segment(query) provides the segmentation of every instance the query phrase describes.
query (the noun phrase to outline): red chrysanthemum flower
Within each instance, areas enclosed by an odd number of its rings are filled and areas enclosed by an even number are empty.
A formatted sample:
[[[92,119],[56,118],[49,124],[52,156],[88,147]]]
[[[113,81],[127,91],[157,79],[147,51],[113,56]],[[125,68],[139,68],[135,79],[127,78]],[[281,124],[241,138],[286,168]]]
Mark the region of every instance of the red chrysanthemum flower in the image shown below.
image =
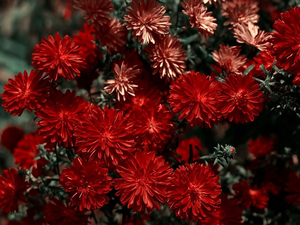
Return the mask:
[[[32,54],[33,59],[32,64],[35,68],[41,71],[46,72],[50,79],[51,79],[55,82],[58,78],[63,77],[67,80],[74,80],[75,76],[80,76],[80,72],[79,69],[85,66],[85,58],[80,50],[80,46],[74,43],[68,35],[67,35],[61,40],[60,36],[57,32],[54,38],[50,35],[47,39],[42,37],[41,44],[36,45]]]
[[[20,140],[16,148],[15,149],[13,154],[15,159],[15,164],[20,166],[21,168],[26,169],[30,169],[32,166],[32,172],[33,176],[37,177],[41,174],[42,170],[42,166],[46,165],[47,161],[43,158],[36,160],[35,159],[38,155],[40,151],[38,147],[38,145],[46,143],[43,137],[38,135],[37,133],[33,133],[33,134],[26,135],[22,140]]]
[[[65,168],[63,170],[60,177],[60,185],[66,189],[66,193],[70,195],[71,205],[72,206],[81,211],[88,210],[93,210],[101,208],[105,204],[109,203],[109,198],[105,194],[109,192],[112,188],[111,187],[112,184],[111,179],[107,174],[109,169],[104,168],[104,163],[97,160],[91,160],[81,159],[80,157],[76,157],[73,161],[73,165],[71,167]]]
[[[171,111],[169,111],[165,105],[157,104],[153,105],[147,104],[138,109],[134,110],[130,118],[133,125],[134,130],[134,134],[136,137],[136,141],[140,144],[144,146],[143,148],[154,150],[154,149],[158,150],[165,145],[168,140],[172,137],[174,130],[174,123],[170,121],[174,115]]]
[[[23,138],[24,134],[24,130],[19,127],[15,126],[7,126],[9,127],[5,127],[1,132],[0,140],[0,144],[6,148],[11,152],[13,152],[19,141]]]
[[[125,27],[121,24],[119,20],[115,18],[111,18],[108,23],[102,26],[98,25],[94,26],[95,30],[96,37],[97,37],[101,45],[107,47],[107,53],[110,54],[114,54],[112,53],[123,51],[125,46],[127,42],[127,36],[128,32]]]
[[[168,185],[167,181],[172,172],[168,163],[165,162],[162,156],[155,156],[155,152],[147,152],[137,151],[135,155],[129,154],[128,159],[124,161],[122,165],[117,166],[117,172],[120,174],[121,178],[114,179],[115,187],[118,191],[115,195],[120,196],[120,200],[123,205],[128,204],[128,208],[132,208],[136,212],[153,211],[153,208],[160,209],[159,202],[165,203],[166,193],[166,189]]]
[[[13,78],[16,79],[9,79],[7,84],[2,88],[5,90],[1,95],[2,99],[4,100],[2,104],[6,112],[10,112],[14,116],[18,115],[18,116],[22,115],[23,111],[26,110],[32,111],[40,108],[42,104],[46,102],[47,98],[49,95],[49,91],[51,86],[47,78],[43,77],[42,73],[39,73],[31,69],[29,76],[25,70],[24,72],[24,76],[21,72]]]
[[[46,204],[44,212],[45,218],[46,221],[51,225],[72,225],[76,224],[77,225],[83,225],[87,224],[88,220],[88,215],[85,214],[85,212],[78,211],[73,208],[70,204],[66,204],[60,200],[55,199],[57,198],[52,198],[52,201]]]
[[[272,69],[275,58],[271,53],[270,49],[266,51],[263,51],[259,53],[260,54],[253,58],[254,62],[249,65],[254,64],[255,66],[250,72],[248,75],[250,75],[254,77],[263,78],[265,78],[264,72],[261,70],[260,65],[261,67],[262,63],[267,71],[271,71]],[[276,61],[275,64],[276,65],[277,65]]]
[[[210,79],[203,74],[201,74],[198,72],[190,71],[186,74],[182,74],[177,80],[173,81],[170,87],[170,95],[168,101],[171,107],[175,113],[180,112],[179,120],[185,118],[190,122],[192,126],[197,125],[202,127],[205,126],[210,128],[212,124],[217,122],[218,112],[217,103],[218,105],[218,84],[216,80]]]
[[[184,9],[182,12],[190,17],[190,23],[192,27],[197,27],[199,33],[204,35],[205,39],[208,35],[212,36],[217,27],[217,24],[213,22],[217,19],[212,16],[211,17],[212,12],[207,12],[207,7],[205,7],[201,0],[184,0],[181,4]]]
[[[124,117],[122,111],[118,111],[112,108],[108,109],[106,106],[104,110],[97,108],[91,116],[91,118],[87,118],[82,120],[82,124],[78,125],[78,128],[75,133],[76,139],[77,153],[82,154],[88,154],[89,157],[93,158],[95,157],[105,162],[110,163],[118,164],[119,161],[126,158],[126,152],[134,151],[134,138],[132,135],[132,126],[129,125],[127,118]]]
[[[261,136],[260,136],[255,140],[250,140],[249,142],[249,146],[248,150],[256,157],[262,157],[268,154],[273,150],[274,150],[274,140]]]
[[[152,68],[155,68],[153,74],[159,73],[161,78],[166,77],[173,80],[183,72],[186,68],[185,58],[187,58],[186,51],[182,49],[182,45],[177,38],[175,38],[171,35],[167,35],[157,43],[154,45],[150,45],[145,49],[149,54],[148,58],[152,63]]]
[[[44,107],[40,111],[36,112],[36,116],[42,120],[37,122],[37,124],[39,127],[39,134],[44,137],[47,143],[51,143],[66,147],[75,147],[75,141],[73,137],[74,130],[77,125],[81,122],[81,118],[84,114],[86,110],[86,102],[82,98],[78,96],[76,98],[76,92],[74,91],[67,90],[65,94],[60,91],[54,90],[56,91],[51,92],[50,97]]]
[[[271,47],[271,37],[268,32],[263,31],[258,29],[260,28],[249,21],[247,24],[237,24],[234,28],[234,36],[237,40],[237,42],[242,43],[253,46],[262,51],[264,51]]]
[[[221,194],[221,204],[220,208],[213,212],[211,216],[207,217],[204,221],[201,221],[201,224],[206,225],[237,225],[244,224],[241,215],[242,217],[242,208],[239,207],[238,202],[237,200],[232,198],[228,200],[228,196],[227,194],[223,194],[222,196]]]
[[[25,181],[25,176],[21,177],[18,173],[17,169],[13,168],[10,168],[6,170],[3,170],[4,176],[0,176],[0,209],[2,209],[2,213],[13,213],[14,211],[18,212],[19,211],[18,204],[21,203],[26,203],[25,192],[27,188],[27,185]]]
[[[167,188],[168,203],[170,207],[170,209],[174,210],[177,216],[183,219],[191,220],[195,221],[206,218],[210,214],[218,208],[221,202],[220,196],[221,192],[221,187],[218,182],[219,178],[214,174],[210,167],[202,164],[196,163],[191,164],[186,164],[185,166],[181,166],[177,169],[169,180],[170,183]]]
[[[300,59],[299,55],[300,47],[299,42],[300,44],[300,27],[299,23],[300,17],[300,7],[295,7],[284,13],[280,13],[280,19],[276,20],[273,26],[274,30],[272,42],[273,46],[273,50],[272,54],[277,57],[276,58],[281,66],[288,72],[293,72],[296,76],[295,80],[293,81],[295,84],[300,86]]]
[[[183,160],[186,164],[189,160],[190,154],[190,145],[192,145],[193,151],[193,161],[197,160],[200,156],[198,150],[194,147],[196,146],[200,149],[204,148],[203,147],[203,145],[201,141],[197,137],[193,137],[191,138],[182,140],[181,138],[179,141],[179,143],[177,148],[176,151],[180,156],[181,160]]]
[[[264,188],[258,190],[252,189],[247,181],[243,181],[245,182],[241,182],[234,184],[233,184],[232,188],[235,193],[234,199],[235,198],[236,199],[243,209],[250,208],[248,207],[252,206],[259,209],[264,209],[267,207],[268,203],[267,203],[269,199],[267,190]]]
[[[263,94],[260,90],[259,84],[250,76],[232,75],[230,74],[228,78],[226,78],[224,83],[220,83],[219,94],[219,99],[220,113],[231,122],[232,121],[235,123],[246,123],[250,121],[254,121],[254,119],[263,109]]]
[[[110,93],[110,94],[115,91],[119,102],[122,96],[124,101],[126,100],[126,95],[128,94],[134,96],[135,94],[135,90],[133,90],[139,86],[135,84],[133,84],[133,78],[134,78],[139,74],[140,70],[141,69],[136,69],[133,67],[128,67],[128,65],[123,63],[125,62],[123,61],[120,67],[118,64],[114,64],[114,69],[115,79],[111,79],[106,81],[105,83],[109,85],[104,88],[104,91],[106,91]]]
[[[114,10],[114,6],[111,0],[74,0],[74,8],[83,10],[87,13],[86,14],[84,18],[85,19],[93,24],[98,24],[102,26],[108,23],[110,19],[110,15]]]
[[[216,51],[212,52],[213,58],[218,64],[221,68],[223,70],[228,74],[233,73],[237,74],[241,74],[241,69],[245,63],[246,63],[247,59],[245,55],[240,55],[241,50],[239,46],[233,46],[229,47],[224,44],[221,44],[220,47],[219,51]]]
[[[128,15],[124,15],[124,21],[128,21],[127,22],[126,26],[128,30],[133,30],[133,34],[134,38],[138,38],[138,41],[143,44],[151,42],[151,43],[155,44],[156,40],[160,38],[161,35],[167,34],[171,23],[169,24],[170,16],[165,16],[163,15],[166,11],[165,7],[160,5],[156,0],[134,0],[128,5],[131,6],[127,8]]]
[[[295,171],[289,173],[288,180],[285,184],[285,192],[286,190],[289,194],[286,197],[286,202],[295,206],[300,202],[300,188],[299,190],[300,184],[300,177]]]

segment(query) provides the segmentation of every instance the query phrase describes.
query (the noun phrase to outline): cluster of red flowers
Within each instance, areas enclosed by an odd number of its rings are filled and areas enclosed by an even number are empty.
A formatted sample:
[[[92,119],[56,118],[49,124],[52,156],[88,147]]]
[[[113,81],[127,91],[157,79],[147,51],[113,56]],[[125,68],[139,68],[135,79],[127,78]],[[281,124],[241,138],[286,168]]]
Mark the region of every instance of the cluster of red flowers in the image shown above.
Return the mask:
[[[190,158],[190,146],[202,149],[203,145],[199,139],[181,140],[175,153],[180,164],[176,167],[168,158],[165,152],[181,130],[182,124],[187,121],[190,127],[212,128],[217,124],[226,120],[237,124],[252,123],[263,110],[265,97],[260,85],[254,78],[264,78],[266,74],[259,68],[262,64],[267,70],[271,70],[275,59],[277,66],[295,74],[294,83],[300,86],[299,48],[299,32],[297,20],[300,16],[300,9],[296,7],[285,13],[274,24],[274,31],[271,35],[258,28],[258,1],[242,0],[226,0],[221,4],[222,15],[229,19],[224,25],[232,25],[231,29],[237,42],[251,45],[262,52],[252,60],[241,54],[241,47],[223,45],[211,53],[216,65],[211,66],[221,73],[203,74],[187,69],[186,59],[188,55],[179,38],[169,32],[171,24],[165,8],[155,0],[133,0],[126,7],[127,13],[122,20],[113,18],[114,6],[112,0],[74,0],[74,8],[84,10],[86,14],[84,18],[89,22],[73,39],[67,35],[62,38],[58,33],[43,39],[35,47],[32,54],[32,64],[35,70],[18,74],[5,85],[2,97],[5,110],[15,116],[21,116],[24,110],[36,113],[38,131],[21,137],[17,145],[12,147],[16,165],[21,169],[4,169],[4,176],[0,176],[0,207],[4,213],[18,211],[19,204],[26,204],[25,193],[29,193],[33,181],[26,179],[23,170],[29,170],[34,178],[49,176],[55,173],[59,176],[59,187],[69,196],[62,200],[55,196],[48,199],[44,210],[45,220],[50,224],[86,224],[91,213],[107,204],[113,199],[118,198],[121,205],[136,212],[151,212],[167,203],[179,218],[190,221],[200,221],[204,224],[242,224],[242,210],[252,207],[262,211],[268,204],[268,190],[264,187],[259,189],[245,181],[232,184],[232,198],[222,191],[218,173],[214,168],[199,161],[199,151],[191,149],[194,157]],[[213,35],[217,28],[216,18],[207,9],[214,1],[184,0],[181,4],[185,15],[189,17],[190,25],[206,38]],[[116,104],[101,108],[90,92],[92,83],[101,73],[107,85],[101,91],[116,97]],[[274,148],[274,140],[263,137],[249,142],[249,151],[258,158],[269,154]],[[74,154],[72,159],[63,159],[70,164],[62,163],[63,169],[54,166],[51,172],[44,170],[51,167],[51,163],[40,155],[41,144],[59,162],[58,147],[65,147],[68,156]],[[290,204],[300,203],[300,193],[295,187],[300,181],[299,176],[293,173],[284,190],[293,193],[286,199]],[[78,88],[88,89],[89,96],[78,96],[75,90],[63,90],[59,85],[62,80],[76,81]],[[111,73],[99,72],[98,61],[117,53],[126,57],[111,60]],[[128,33],[132,33],[132,38],[139,46],[138,51],[128,52],[126,48]],[[254,65],[254,70],[246,72],[249,65]],[[100,50],[96,44],[96,39],[104,49]],[[226,156],[234,154],[232,150]]]

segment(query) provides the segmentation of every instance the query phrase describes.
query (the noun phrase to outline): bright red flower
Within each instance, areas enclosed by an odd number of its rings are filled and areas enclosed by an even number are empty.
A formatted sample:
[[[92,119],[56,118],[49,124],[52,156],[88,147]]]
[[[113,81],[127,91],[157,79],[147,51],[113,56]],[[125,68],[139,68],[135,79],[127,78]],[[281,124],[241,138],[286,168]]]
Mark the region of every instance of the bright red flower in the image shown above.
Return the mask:
[[[244,181],[245,182],[241,182],[234,184],[233,184],[232,188],[235,193],[234,197],[241,205],[243,209],[246,209],[252,206],[259,209],[264,209],[267,207],[268,203],[267,203],[269,199],[267,189],[264,188],[256,190],[251,188],[248,182]]]
[[[175,113],[180,112],[179,120],[186,118],[191,124],[193,126],[197,125],[202,127],[205,126],[210,128],[212,124],[217,122],[218,110],[217,106],[218,102],[218,84],[215,80],[207,78],[204,74],[196,73],[194,71],[190,71],[186,74],[183,74],[176,80],[171,83],[170,88],[170,95],[168,101],[171,107]]]
[[[32,166],[32,172],[33,176],[37,177],[41,174],[42,170],[42,166],[46,165],[47,161],[43,158],[36,160],[35,159],[38,155],[40,151],[38,147],[38,145],[46,143],[43,137],[38,135],[37,133],[33,133],[33,134],[26,135],[23,139],[19,141],[17,146],[15,149],[13,154],[15,159],[15,164],[20,166],[23,169],[30,169]]]
[[[209,166],[197,163],[187,164],[176,169],[173,175],[169,179],[170,183],[167,188],[168,203],[170,207],[170,209],[174,210],[177,216],[183,219],[191,220],[195,221],[206,218],[210,214],[218,208],[221,202],[220,195],[222,190],[220,185],[218,182],[219,178],[214,173]]]
[[[104,111],[99,108],[95,109],[94,114],[89,118],[83,119],[82,124],[79,124],[77,128],[75,133],[76,139],[77,153],[82,154],[88,154],[89,157],[93,158],[95,157],[99,159],[108,163],[112,162],[117,165],[119,161],[126,158],[126,152],[134,151],[134,138],[132,135],[132,126],[129,125],[127,118],[124,117],[122,111],[118,111],[113,108],[109,109],[105,107]]]
[[[152,63],[152,68],[155,68],[153,74],[159,73],[161,78],[166,77],[173,80],[179,76],[186,68],[185,57],[186,59],[186,51],[182,49],[182,45],[177,38],[175,38],[171,35],[167,35],[157,43],[155,45],[151,44],[145,49],[149,54],[148,58]]]
[[[123,205],[128,204],[128,208],[132,208],[136,212],[153,211],[153,208],[160,209],[159,202],[165,203],[166,193],[166,189],[168,185],[167,181],[172,172],[168,163],[165,162],[162,156],[155,156],[155,151],[147,152],[137,151],[135,155],[129,154],[127,160],[121,165],[117,166],[117,172],[120,174],[121,178],[114,179],[115,185],[115,189],[119,190],[116,194],[117,196],[121,196],[120,200]]]
[[[75,225],[73,224],[79,225],[83,225],[87,224],[88,220],[88,215],[85,214],[85,212],[78,211],[73,208],[70,204],[66,204],[60,200],[55,199],[57,198],[52,198],[52,201],[46,204],[44,212],[45,218],[45,219],[49,224],[50,225]]]
[[[255,63],[255,67],[250,71],[249,75],[254,76],[252,77],[264,78],[265,76],[263,72],[260,68],[261,64],[262,66],[262,63],[267,71],[271,71],[275,58],[271,53],[271,51],[269,50],[265,51],[263,51],[259,53],[259,55],[253,58],[253,59]],[[277,63],[274,64],[277,65]]]
[[[300,202],[300,188],[299,190],[300,184],[300,177],[297,173],[293,171],[294,172],[290,172],[288,176],[288,180],[285,184],[285,191],[289,192],[288,193],[288,195],[286,197],[286,202],[295,206]]]
[[[133,30],[133,34],[134,38],[138,38],[138,40],[141,44],[145,44],[150,42],[155,44],[155,40],[160,38],[162,35],[170,33],[168,31],[171,24],[169,21],[171,16],[165,16],[163,15],[166,11],[165,7],[160,5],[156,0],[133,0],[129,5],[127,9],[128,15],[124,15],[124,21],[128,21],[127,22],[126,26],[128,30]]]
[[[219,96],[219,102],[220,110],[221,114],[231,122],[232,121],[235,123],[246,123],[250,121],[254,121],[254,119],[263,109],[263,94],[260,90],[259,84],[250,76],[232,75],[230,74],[228,78],[226,78],[224,83],[220,83]]]
[[[28,110],[31,112],[34,110],[41,108],[41,105],[46,102],[47,98],[49,95],[49,91],[51,86],[47,78],[43,77],[43,74],[35,71],[31,70],[29,76],[25,70],[24,72],[24,76],[21,72],[13,78],[16,79],[9,79],[3,88],[5,91],[1,95],[2,99],[4,100],[2,104],[6,112],[10,112],[14,116],[18,115],[18,116],[22,115],[24,110]]]
[[[105,195],[112,189],[111,186],[112,185],[111,178],[107,175],[108,169],[104,167],[104,163],[97,160],[91,160],[81,159],[80,157],[76,157],[73,161],[73,165],[71,167],[65,168],[63,170],[60,177],[60,185],[65,188],[67,194],[70,195],[71,205],[72,206],[81,211],[88,210],[93,210],[101,208],[105,204],[109,203],[109,198]]]
[[[94,26],[95,30],[96,37],[97,37],[101,45],[107,47],[107,53],[110,54],[114,54],[112,53],[123,51],[125,46],[127,42],[127,38],[128,32],[125,27],[121,24],[119,20],[115,18],[111,18],[108,23],[102,26],[98,25]]]
[[[42,120],[37,122],[37,124],[39,127],[39,134],[44,137],[47,143],[57,144],[61,146],[68,147],[75,147],[75,141],[73,137],[74,129],[81,121],[79,117],[83,116],[86,110],[86,106],[85,102],[82,98],[78,96],[76,98],[76,92],[74,91],[67,90],[65,94],[60,91],[54,90],[56,91],[51,92],[50,97],[44,107],[40,111],[36,112],[36,116]]]
[[[108,23],[110,19],[110,15],[114,10],[114,6],[111,0],[74,0],[74,8],[79,9],[86,11],[86,14],[84,18],[85,19],[93,24],[98,24],[102,26]]]
[[[274,146],[275,142],[272,139],[261,136],[258,137],[258,138],[254,140],[250,140],[249,142],[249,146],[248,150],[256,157],[262,157],[272,152],[273,149],[274,151]]]
[[[212,12],[207,12],[207,7],[205,7],[201,0],[184,0],[181,4],[183,8],[184,8],[183,13],[189,16],[191,26],[194,27],[194,26],[198,28],[198,32],[202,35],[202,32],[205,38],[209,35],[212,36],[217,27],[217,24],[213,22],[217,20],[212,15],[211,17]]]
[[[13,152],[15,147],[17,146],[18,142],[22,139],[24,135],[24,131],[20,127],[14,126],[7,126],[9,127],[5,127],[1,132],[0,141],[1,145],[8,149],[9,151]]]
[[[197,160],[200,156],[199,153],[195,147],[196,146],[200,149],[204,148],[203,147],[203,145],[201,141],[197,137],[193,137],[191,138],[182,140],[181,138],[179,141],[179,143],[177,148],[176,151],[180,156],[182,160],[186,163],[189,161],[190,151],[190,145],[192,145],[193,149],[193,161]]]
[[[277,57],[276,58],[281,66],[288,72],[293,72],[296,76],[295,80],[293,81],[296,85],[300,85],[300,58],[299,54],[300,48],[299,44],[300,42],[300,27],[299,23],[300,17],[300,7],[295,7],[284,13],[280,13],[280,19],[277,19],[273,25],[274,31],[272,34],[273,38],[272,40],[273,46],[273,50],[272,54]]]
[[[62,40],[57,32],[54,38],[50,35],[47,39],[42,37],[41,44],[36,45],[32,54],[33,59],[32,64],[35,68],[43,72],[46,72],[50,79],[51,79],[55,82],[58,78],[63,77],[67,80],[74,80],[75,76],[80,76],[80,72],[79,69],[85,67],[85,58],[80,50],[80,46],[76,44],[71,39],[67,34]]]
[[[239,46],[233,46],[229,47],[224,44],[221,44],[220,47],[219,51],[216,51],[212,52],[213,58],[218,64],[226,73],[227,75],[231,73],[241,74],[241,69],[245,63],[246,63],[247,59],[245,55],[240,55],[241,50]]]
[[[20,203],[24,203],[26,202],[25,193],[27,188],[27,184],[25,181],[25,176],[21,177],[18,173],[17,169],[13,168],[10,168],[6,170],[3,170],[4,176],[0,176],[0,209],[2,209],[2,213],[8,213],[19,212],[18,204]]]

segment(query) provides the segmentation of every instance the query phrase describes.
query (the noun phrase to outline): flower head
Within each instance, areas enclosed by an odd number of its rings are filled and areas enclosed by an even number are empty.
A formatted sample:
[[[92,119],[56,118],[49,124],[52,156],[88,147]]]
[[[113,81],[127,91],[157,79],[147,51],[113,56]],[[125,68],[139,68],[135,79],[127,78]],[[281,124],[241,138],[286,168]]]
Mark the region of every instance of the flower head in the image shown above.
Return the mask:
[[[117,166],[117,172],[120,174],[121,178],[114,179],[115,187],[118,191],[116,195],[121,197],[120,199],[122,204],[128,204],[128,208],[132,208],[136,212],[153,211],[153,208],[160,209],[159,202],[164,203],[166,196],[166,189],[168,185],[167,181],[172,172],[168,163],[165,162],[162,156],[155,156],[155,151],[147,152],[137,151],[135,155],[129,154],[127,160],[121,165]]]
[[[5,90],[1,95],[2,99],[4,100],[2,104],[6,112],[10,112],[14,116],[18,115],[18,116],[22,115],[24,110],[28,110],[31,112],[42,107],[40,106],[47,101],[46,100],[49,95],[49,91],[51,86],[47,78],[43,77],[42,73],[31,70],[30,75],[24,70],[24,76],[21,72],[12,79],[7,80],[10,83],[5,84],[3,89]]]
[[[173,80],[183,72],[186,68],[185,57],[186,59],[186,51],[182,49],[182,45],[177,38],[175,38],[171,35],[167,35],[156,44],[154,45],[150,45],[145,49],[149,54],[148,58],[152,63],[152,68],[155,68],[153,74],[159,73],[161,78],[166,77]]]
[[[253,58],[254,62],[253,64],[256,66],[250,71],[249,75],[253,76],[254,77],[264,78],[265,77],[264,72],[261,70],[260,65],[261,67],[262,63],[267,71],[271,71],[273,66],[274,60],[276,59],[272,54],[270,50],[260,52],[257,56]],[[275,66],[276,65],[279,63],[275,62]]]
[[[196,73],[194,71],[189,71],[187,74],[183,74],[176,80],[171,83],[170,88],[170,95],[168,101],[171,107],[175,113],[180,112],[179,120],[185,118],[190,122],[192,126],[196,125],[201,126],[211,127],[212,124],[217,122],[218,116],[217,112],[218,110],[217,106],[218,100],[218,84],[215,80],[207,78],[204,74]]]
[[[0,144],[6,148],[11,152],[13,152],[19,141],[23,138],[24,134],[24,130],[19,127],[15,126],[7,126],[1,131],[0,140]]]
[[[33,59],[32,64],[35,68],[43,72],[46,72],[50,79],[56,82],[58,78],[63,77],[67,80],[74,80],[75,76],[80,76],[80,72],[79,69],[85,66],[85,60],[83,55],[80,50],[80,46],[74,43],[67,34],[62,40],[57,32],[54,38],[50,35],[47,39],[42,37],[41,44],[36,45],[32,54]]]
[[[228,78],[226,78],[224,83],[220,83],[219,96],[219,101],[220,113],[231,122],[232,121],[235,123],[246,123],[250,121],[254,121],[254,119],[263,109],[263,94],[260,90],[260,86],[251,76],[247,76],[235,75],[230,74]]]
[[[151,43],[155,44],[155,40],[161,38],[159,37],[165,34],[168,34],[168,30],[171,24],[169,21],[171,16],[166,16],[162,15],[166,12],[166,9],[162,6],[155,0],[134,0],[128,5],[131,6],[127,8],[128,15],[124,15],[124,21],[127,21],[126,27],[130,30],[132,29],[134,38],[138,38],[138,41],[143,44],[151,42]]]
[[[255,140],[250,140],[249,143],[249,152],[251,152],[254,156],[258,157],[262,157],[268,154],[273,150],[274,150],[274,140],[261,136],[260,136]]]
[[[288,193],[288,195],[286,197],[286,202],[295,206],[300,202],[300,189],[299,191],[300,183],[300,177],[297,173],[293,171],[294,172],[290,172],[288,176],[288,180],[285,184],[285,191],[289,192]]]
[[[191,164],[187,164],[176,169],[173,175],[169,179],[170,183],[167,188],[168,203],[170,207],[170,209],[174,210],[177,216],[183,219],[191,220],[196,221],[205,218],[219,207],[221,200],[219,197],[221,193],[220,185],[218,182],[219,178],[214,174],[210,167],[202,164],[195,163]]]

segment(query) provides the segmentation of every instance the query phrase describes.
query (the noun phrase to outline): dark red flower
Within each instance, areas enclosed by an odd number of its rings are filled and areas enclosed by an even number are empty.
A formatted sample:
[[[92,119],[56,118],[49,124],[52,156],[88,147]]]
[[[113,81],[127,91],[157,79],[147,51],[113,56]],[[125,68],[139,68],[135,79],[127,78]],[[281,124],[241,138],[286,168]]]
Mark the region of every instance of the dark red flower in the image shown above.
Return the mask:
[[[14,126],[7,126],[9,127],[5,127],[1,132],[0,141],[1,145],[8,149],[9,151],[13,152],[15,147],[17,146],[18,142],[22,139],[24,135],[24,131],[20,127]]]
[[[19,212],[18,204],[23,203],[27,202],[26,201],[25,194],[27,188],[27,184],[25,181],[25,176],[21,177],[18,173],[17,169],[13,168],[10,168],[6,170],[3,170],[4,176],[0,176],[0,209],[2,209],[2,213],[8,213]]]
[[[114,6],[111,0],[74,0],[74,8],[83,10],[87,13],[86,14],[84,18],[85,19],[93,24],[98,24],[102,26],[107,23],[108,23],[110,19],[110,15],[114,10]]]
[[[5,91],[1,95],[2,99],[4,100],[2,104],[6,112],[10,112],[14,116],[18,115],[18,116],[22,115],[23,111],[26,110],[32,111],[40,108],[42,104],[46,102],[47,98],[49,95],[49,91],[51,86],[47,79],[43,75],[42,73],[39,73],[31,69],[29,76],[25,70],[24,72],[24,76],[21,72],[13,78],[16,79],[9,79],[3,88]]]
[[[216,80],[210,79],[203,74],[198,73],[200,72],[189,71],[187,74],[183,74],[176,80],[171,83],[170,88],[170,95],[168,101],[171,107],[175,113],[180,112],[179,120],[185,118],[190,122],[192,126],[196,125],[201,126],[211,127],[212,124],[217,122],[218,110],[217,106],[218,100],[217,92],[218,90],[218,84]]]
[[[166,11],[165,7],[160,5],[156,0],[133,0],[129,5],[127,9],[128,15],[124,15],[124,21],[128,21],[127,22],[126,26],[128,30],[133,30],[133,34],[134,38],[138,38],[138,41],[142,44],[148,43],[150,42],[154,44],[162,35],[170,33],[168,31],[171,24],[169,21],[171,16],[165,16],[163,15]]]
[[[74,11],[73,6],[73,0],[56,0],[55,3],[55,8],[57,12],[61,13],[63,17],[65,20],[69,20],[71,17],[73,9]]]
[[[196,163],[191,164],[187,164],[176,169],[173,175],[169,179],[170,184],[167,186],[167,190],[168,202],[170,209],[174,210],[177,216],[183,219],[187,219],[189,221],[193,220],[194,221],[200,220],[205,218],[214,211],[218,208],[221,202],[220,196],[221,192],[221,187],[219,183],[218,184],[219,177],[214,174],[210,167],[202,164]]]
[[[46,72],[50,79],[55,82],[58,78],[63,77],[67,80],[74,80],[75,76],[80,76],[80,72],[79,69],[85,67],[85,58],[80,50],[80,46],[76,44],[71,39],[67,34],[61,41],[60,35],[57,32],[54,38],[50,35],[47,39],[42,37],[41,44],[36,45],[32,54],[33,59],[32,64],[35,68],[41,71]]]
[[[300,202],[300,188],[299,190],[300,184],[300,179],[299,175],[296,172],[292,171],[294,172],[290,172],[288,176],[288,180],[285,184],[285,191],[289,192],[288,193],[288,195],[286,197],[286,202],[295,206]]]
[[[65,94],[60,91],[55,90],[51,92],[50,97],[47,102],[44,106],[40,111],[36,112],[36,116],[42,120],[37,122],[37,124],[39,127],[39,134],[44,137],[47,143],[57,144],[61,146],[68,147],[75,147],[75,141],[73,137],[74,129],[81,121],[80,117],[84,115],[87,106],[85,101],[79,96],[76,97],[76,92],[74,91],[67,90]]]
[[[83,119],[82,124],[79,124],[77,128],[75,133],[76,139],[77,153],[81,154],[85,154],[92,158],[96,157],[97,158],[108,163],[112,162],[117,165],[119,161],[126,158],[126,152],[134,151],[134,138],[132,135],[132,126],[129,125],[127,118],[124,117],[122,111],[118,111],[112,108],[108,109],[106,106],[105,109],[96,108],[93,114],[90,118]]]
[[[201,141],[197,137],[193,137],[191,138],[182,140],[181,138],[179,141],[179,143],[176,151],[180,156],[182,161],[183,160],[186,164],[189,160],[190,152],[190,145],[192,145],[193,149],[193,161],[197,160],[200,156],[199,153],[195,147],[196,146],[200,149],[204,148],[203,147],[203,145]]]
[[[76,157],[73,161],[73,165],[71,167],[65,168],[63,170],[60,177],[60,185],[66,189],[66,193],[70,195],[71,205],[72,206],[81,211],[88,210],[93,210],[101,208],[105,204],[109,203],[109,198],[105,195],[112,189],[111,186],[112,185],[111,178],[107,175],[108,169],[104,167],[104,163],[97,160],[91,160],[81,159],[80,157]]]
[[[159,202],[165,203],[166,193],[166,189],[168,185],[167,181],[172,172],[168,163],[165,162],[162,156],[155,156],[155,151],[147,152],[137,151],[135,155],[129,154],[127,160],[123,161],[123,164],[117,166],[117,172],[120,174],[121,178],[114,179],[115,185],[115,189],[119,190],[116,194],[117,196],[121,196],[120,200],[123,205],[128,204],[128,208],[132,208],[136,212],[153,211],[153,208],[160,209]]]
[[[232,188],[235,193],[234,199],[238,199],[237,200],[243,209],[250,208],[248,207],[252,206],[259,209],[264,209],[267,207],[269,198],[268,195],[267,189],[264,188],[256,190],[257,189],[252,189],[247,181],[243,181],[245,182],[241,182],[234,184],[233,184]]]
[[[224,83],[220,83],[219,96],[219,100],[220,110],[221,114],[231,122],[232,121],[235,123],[246,123],[250,121],[254,121],[254,119],[263,109],[263,94],[260,90],[259,84],[250,76],[234,75],[230,74],[228,78],[226,78]]]
[[[75,210],[70,204],[66,204],[60,200],[55,199],[57,198],[52,198],[52,201],[46,204],[44,212],[45,218],[46,221],[51,225],[72,225],[76,224],[77,225],[83,225],[87,224],[88,220],[88,215],[85,214],[85,211],[83,212]]]
[[[186,51],[182,49],[182,45],[177,38],[174,38],[173,35],[168,35],[163,38],[157,43],[155,45],[151,44],[145,49],[149,54],[148,58],[152,63],[152,68],[155,68],[153,74],[159,73],[161,78],[166,77],[169,79],[173,80],[179,76],[186,68],[185,57],[186,59]]]
[[[249,142],[249,146],[248,150],[256,157],[262,157],[272,152],[273,149],[274,151],[274,146],[275,142],[272,139],[261,136],[258,137],[258,138],[254,140],[250,140]]]

